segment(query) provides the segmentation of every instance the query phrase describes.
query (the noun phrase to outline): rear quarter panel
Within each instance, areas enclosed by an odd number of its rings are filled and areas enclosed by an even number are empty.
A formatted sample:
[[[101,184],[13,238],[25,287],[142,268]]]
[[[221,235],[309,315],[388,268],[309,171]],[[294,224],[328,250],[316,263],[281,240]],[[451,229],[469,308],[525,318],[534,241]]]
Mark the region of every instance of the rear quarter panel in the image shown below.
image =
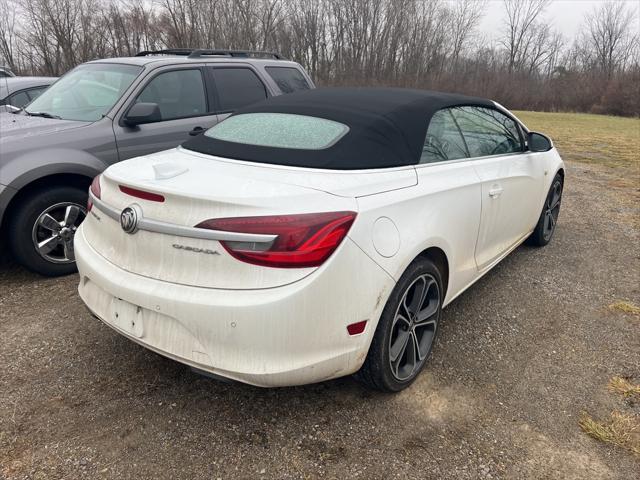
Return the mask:
[[[478,176],[468,162],[424,165],[417,166],[418,184],[412,187],[358,198],[359,217],[349,234],[362,249],[397,281],[412,261],[427,248],[437,247],[444,251],[449,265],[449,281],[445,303],[447,303],[478,276],[474,253],[480,219],[480,203],[481,187]],[[398,247],[395,255],[382,255],[374,242],[376,222],[380,217],[387,217],[394,223],[398,231]]]

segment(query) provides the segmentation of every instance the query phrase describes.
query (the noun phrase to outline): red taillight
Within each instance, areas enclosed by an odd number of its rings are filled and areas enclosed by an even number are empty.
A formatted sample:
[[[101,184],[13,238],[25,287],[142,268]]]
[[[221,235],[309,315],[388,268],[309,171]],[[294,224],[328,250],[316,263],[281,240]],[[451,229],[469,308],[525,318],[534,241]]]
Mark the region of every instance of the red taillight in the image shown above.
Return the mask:
[[[356,212],[328,212],[322,213],[211,219],[200,223],[195,227],[216,230],[253,234],[278,235],[271,244],[228,241],[220,242],[228,252],[237,259],[249,263],[264,266],[286,268],[315,267],[321,265],[338,247],[348,232],[356,216]]]
[[[157,202],[164,202],[165,200],[164,196],[158,194],[137,189],[121,185],[119,185],[120,191],[128,195],[132,196],[146,200]]]
[[[100,182],[101,174],[98,174],[93,180],[90,187],[90,191],[92,195],[99,199],[101,198],[101,187]],[[87,212],[91,211],[93,204],[90,195],[87,202]]]

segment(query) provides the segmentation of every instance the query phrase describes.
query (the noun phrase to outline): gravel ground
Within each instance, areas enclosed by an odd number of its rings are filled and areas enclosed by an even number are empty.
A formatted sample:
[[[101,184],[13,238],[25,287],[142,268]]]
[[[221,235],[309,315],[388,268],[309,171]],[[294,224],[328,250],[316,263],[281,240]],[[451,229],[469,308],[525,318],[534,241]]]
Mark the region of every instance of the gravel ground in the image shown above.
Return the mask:
[[[364,478],[368,479],[481,478],[640,478],[640,459],[624,449],[600,443],[582,433],[577,423],[582,411],[606,419],[613,409],[640,415],[640,405],[606,391],[609,379],[617,374],[640,382],[640,318],[606,308],[618,299],[640,304],[639,189],[616,181],[618,173],[576,163],[570,165],[563,209],[554,242],[542,250],[522,246],[445,310],[440,335],[427,368],[411,388],[395,396],[370,392],[350,378],[304,387],[266,390],[203,378],[185,367],[142,349],[88,316],[76,293],[77,276],[48,280],[29,273],[5,260],[0,266],[0,478]]]

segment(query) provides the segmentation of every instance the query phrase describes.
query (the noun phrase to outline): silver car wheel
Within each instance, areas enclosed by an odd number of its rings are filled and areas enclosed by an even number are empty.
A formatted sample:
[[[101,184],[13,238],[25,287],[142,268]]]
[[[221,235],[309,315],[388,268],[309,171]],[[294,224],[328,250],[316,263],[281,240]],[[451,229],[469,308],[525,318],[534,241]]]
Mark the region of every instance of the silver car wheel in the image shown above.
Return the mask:
[[[560,180],[556,180],[551,189],[546,200],[544,208],[544,213],[543,236],[545,241],[549,241],[551,238],[554,232],[559,214],[562,197],[562,184]]]
[[[389,360],[392,373],[397,380],[405,381],[411,378],[419,372],[431,350],[436,331],[440,309],[440,294],[438,284],[435,278],[429,274],[423,274],[414,280],[405,291],[396,312],[391,329],[391,335],[389,343]]]
[[[40,256],[51,263],[66,264],[75,262],[75,257],[73,243],[73,238],[78,227],[86,216],[86,209],[81,205],[71,202],[61,202],[53,205],[44,210],[37,218],[32,229],[32,239],[34,247]]]

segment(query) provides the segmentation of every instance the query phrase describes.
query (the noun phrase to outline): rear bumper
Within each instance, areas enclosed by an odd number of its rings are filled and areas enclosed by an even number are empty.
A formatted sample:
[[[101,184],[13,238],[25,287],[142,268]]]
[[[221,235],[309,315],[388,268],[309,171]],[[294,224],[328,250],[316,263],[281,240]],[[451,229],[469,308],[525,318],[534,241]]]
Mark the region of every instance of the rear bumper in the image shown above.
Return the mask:
[[[351,374],[359,369],[364,360],[384,304],[394,285],[392,278],[347,238],[331,259],[311,275],[289,285],[261,290],[227,290],[195,287],[165,282],[130,273],[109,262],[88,244],[81,226],[75,237],[75,252],[80,275],[79,294],[89,309],[106,324],[135,342],[170,358],[208,372],[258,386],[272,387],[312,383]],[[346,325],[365,319],[369,320],[363,335],[348,336]]]

